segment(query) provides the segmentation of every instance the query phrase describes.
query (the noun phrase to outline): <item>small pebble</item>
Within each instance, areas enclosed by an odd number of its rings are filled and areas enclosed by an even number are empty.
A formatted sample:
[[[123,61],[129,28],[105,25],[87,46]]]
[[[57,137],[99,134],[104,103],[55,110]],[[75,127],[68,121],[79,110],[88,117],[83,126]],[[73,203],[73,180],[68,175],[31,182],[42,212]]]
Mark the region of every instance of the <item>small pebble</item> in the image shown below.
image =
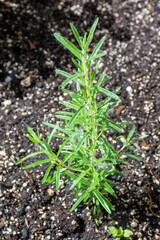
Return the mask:
[[[44,215],[43,213],[41,217],[44,219],[46,219],[46,213],[44,213]]]
[[[0,188],[0,199],[3,195],[3,194]]]
[[[140,237],[142,237],[142,233],[140,232],[138,232],[137,236]]]
[[[8,165],[9,166],[13,166],[15,164],[13,162],[9,162]]]
[[[3,102],[2,103],[5,107],[11,105],[12,103],[12,101],[10,100],[6,100]]]
[[[142,185],[142,182],[141,181],[137,181],[137,185],[140,186]]]
[[[132,95],[133,89],[132,90],[131,86],[128,86],[126,89],[129,94]]]
[[[18,208],[17,211],[20,216],[23,216],[21,215],[25,214],[25,209],[23,208]]]
[[[55,192],[55,191],[50,188],[47,190],[47,192],[49,196],[53,196]]]
[[[160,240],[160,235],[159,237],[156,233],[155,238],[156,240]]]
[[[5,156],[6,154],[5,150],[1,150],[3,151],[0,151],[0,154],[1,156]]]
[[[22,186],[25,187],[23,188],[27,187],[28,183],[26,182],[24,183],[23,184]]]
[[[132,227],[134,228],[137,227],[138,223],[134,221],[132,221],[131,226]]]
[[[53,216],[51,216],[51,220],[54,221],[55,221],[55,217]]]
[[[55,113],[56,109],[57,108],[51,108],[51,112],[54,113]]]
[[[76,223],[76,221],[74,220],[70,223],[73,225],[77,224]]]
[[[7,43],[11,44],[13,41],[12,39],[7,39]]]
[[[23,228],[22,231],[22,235],[24,239],[28,239],[28,234],[29,236],[28,230],[25,228]]]

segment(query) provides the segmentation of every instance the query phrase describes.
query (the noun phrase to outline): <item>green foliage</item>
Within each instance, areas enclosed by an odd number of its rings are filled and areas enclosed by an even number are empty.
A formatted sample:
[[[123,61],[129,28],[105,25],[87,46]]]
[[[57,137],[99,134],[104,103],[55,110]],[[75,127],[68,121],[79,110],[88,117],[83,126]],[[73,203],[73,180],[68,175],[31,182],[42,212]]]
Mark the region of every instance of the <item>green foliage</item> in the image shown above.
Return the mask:
[[[115,240],[120,240],[122,237],[127,238],[129,238],[132,234],[133,236],[133,232],[132,231],[127,229],[125,230],[122,229],[122,227],[119,227],[118,229],[115,227],[111,226],[110,225],[109,230],[111,233],[114,238],[115,236]]]
[[[65,127],[62,127],[58,122],[55,126],[51,123],[43,122],[43,124],[53,129],[47,140],[41,138],[37,126],[37,133],[28,126],[28,138],[40,147],[41,151],[31,154],[17,162],[17,164],[21,163],[29,158],[33,157],[40,154],[46,155],[47,159],[30,164],[23,168],[26,169],[42,164],[46,163],[50,164],[41,183],[47,183],[56,182],[56,189],[59,189],[60,180],[63,175],[67,176],[69,180],[73,181],[70,187],[71,190],[76,187],[77,191],[76,198],[81,193],[77,201],[72,207],[70,211],[72,211],[82,202],[87,202],[94,205],[93,217],[101,214],[101,205],[110,215],[115,209],[108,199],[109,194],[113,196],[117,199],[114,189],[115,183],[110,180],[111,175],[124,175],[116,169],[116,165],[121,164],[130,165],[127,158],[131,158],[142,161],[137,155],[136,149],[130,144],[134,141],[147,137],[147,136],[132,138],[135,131],[135,124],[128,122],[114,122],[109,119],[109,112],[114,110],[120,102],[120,98],[117,94],[120,88],[112,92],[103,87],[102,84],[109,80],[110,77],[105,78],[106,74],[104,71],[95,84],[95,80],[99,67],[100,61],[95,60],[107,54],[104,52],[100,52],[100,48],[105,40],[105,36],[100,40],[91,55],[87,51],[93,36],[98,20],[98,18],[91,28],[89,35],[85,34],[83,39],[79,36],[78,32],[72,23],[71,28],[80,48],[77,47],[68,40],[57,33],[54,34],[55,38],[67,48],[77,59],[72,60],[77,69],[73,74],[60,70],[55,71],[66,78],[62,85],[62,90],[72,98],[69,102],[65,101],[60,102],[65,106],[63,110],[56,113],[56,117],[65,121]],[[105,137],[110,133],[116,132],[122,134],[114,138],[114,142],[117,142],[119,138],[123,138],[123,143],[121,147],[117,147]],[[63,142],[56,155],[51,149],[50,144],[53,138],[60,138]],[[74,92],[70,91],[64,88],[72,81],[76,88]],[[124,132],[124,125],[132,128],[127,137],[123,136]],[[100,92],[107,97],[103,100],[98,102],[97,95]],[[123,151],[128,147],[133,153]],[[55,173],[51,172],[53,166],[55,170]],[[123,161],[125,157],[127,160]]]

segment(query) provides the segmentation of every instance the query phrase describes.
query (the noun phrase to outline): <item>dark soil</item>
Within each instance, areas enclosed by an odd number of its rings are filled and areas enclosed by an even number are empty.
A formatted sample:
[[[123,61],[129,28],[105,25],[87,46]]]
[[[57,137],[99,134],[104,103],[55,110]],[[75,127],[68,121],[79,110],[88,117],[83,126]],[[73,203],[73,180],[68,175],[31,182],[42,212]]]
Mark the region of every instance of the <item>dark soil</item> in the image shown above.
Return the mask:
[[[131,229],[134,233],[132,239],[147,240],[160,239],[160,206],[159,202],[160,196],[160,112],[160,0],[132,0],[128,1],[120,0],[84,1],[65,0],[61,1],[49,0],[16,0],[10,1],[0,0],[0,108],[0,239],[5,240],[35,239],[33,240],[62,239],[100,240],[112,238],[107,228],[111,225]],[[111,90],[115,90],[118,85],[122,87],[119,95],[123,101],[111,117],[115,120],[132,121],[137,125],[136,135],[149,134],[149,138],[135,144],[140,155],[144,158],[145,162],[132,161],[134,168],[121,168],[128,176],[113,179],[117,182],[116,192],[119,200],[110,199],[117,209],[110,217],[105,211],[99,221],[100,224],[98,228],[92,218],[92,209],[81,204],[74,213],[70,213],[69,210],[75,200],[74,193],[69,191],[69,187],[62,178],[60,190],[56,192],[54,183],[50,185],[40,184],[47,166],[35,168],[26,171],[22,170],[22,166],[14,166],[17,161],[28,154],[38,149],[23,136],[27,133],[26,124],[35,129],[38,123],[42,136],[49,130],[40,123],[44,121],[55,123],[54,111],[62,107],[58,101],[66,97],[60,90],[63,79],[55,74],[56,67],[71,72],[72,72],[71,54],[56,42],[53,36],[53,32],[60,32],[65,36],[72,40],[73,36],[69,27],[70,21],[76,26],[81,34],[89,30],[93,22],[99,16],[99,23],[90,51],[105,34],[107,38],[102,48],[109,53],[102,59],[101,71],[106,71],[108,76],[113,76],[107,86]],[[57,151],[59,144],[56,140],[53,144],[53,149]],[[71,90],[75,87],[70,85]]]

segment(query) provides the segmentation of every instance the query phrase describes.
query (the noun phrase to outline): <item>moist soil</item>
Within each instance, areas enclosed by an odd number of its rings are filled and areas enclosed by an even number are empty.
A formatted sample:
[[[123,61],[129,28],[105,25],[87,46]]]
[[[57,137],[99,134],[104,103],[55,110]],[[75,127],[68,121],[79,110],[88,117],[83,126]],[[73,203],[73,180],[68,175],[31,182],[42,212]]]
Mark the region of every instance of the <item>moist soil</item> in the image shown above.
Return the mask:
[[[16,0],[10,1],[0,0],[0,51],[1,55],[0,62],[0,239],[9,240],[32,239],[36,240],[59,239],[79,239],[84,240],[99,239],[113,239],[108,230],[108,226],[114,226],[132,230],[134,234],[130,239],[149,240],[160,239],[160,184],[159,180],[160,172],[160,46],[160,0],[138,0],[78,1],[68,0],[58,1],[52,0],[48,1],[42,0]],[[99,16],[99,23],[92,43],[89,50],[92,51],[96,43],[105,35],[106,40],[102,48],[108,53],[102,60],[99,76],[104,71],[113,78],[103,86],[112,91],[121,86],[120,97],[122,101],[115,111],[110,116],[113,121],[133,121],[137,126],[135,136],[146,134],[150,135],[147,139],[135,143],[138,153],[145,161],[141,162],[129,160],[134,167],[119,167],[127,176],[113,178],[117,185],[115,189],[119,200],[109,198],[117,210],[110,215],[104,211],[100,217],[98,227],[92,217],[92,206],[81,205],[71,214],[69,210],[75,201],[75,192],[69,191],[69,184],[62,178],[59,191],[55,190],[55,183],[42,185],[41,182],[48,164],[27,170],[21,169],[26,163],[16,166],[15,163],[28,154],[40,150],[23,135],[27,133],[27,125],[35,129],[39,125],[42,137],[52,130],[43,125],[42,120],[54,124],[57,120],[54,115],[55,111],[63,107],[58,101],[69,98],[61,90],[61,83],[65,80],[54,72],[58,68],[73,73],[73,66],[71,59],[72,55],[55,40],[53,33],[58,32],[75,43],[69,25],[70,21],[76,26],[81,36],[86,30],[88,33],[93,21]],[[58,151],[60,143],[56,138],[52,143],[53,151]],[[74,91],[75,84],[68,84],[68,88]],[[27,163],[35,161],[31,159]]]

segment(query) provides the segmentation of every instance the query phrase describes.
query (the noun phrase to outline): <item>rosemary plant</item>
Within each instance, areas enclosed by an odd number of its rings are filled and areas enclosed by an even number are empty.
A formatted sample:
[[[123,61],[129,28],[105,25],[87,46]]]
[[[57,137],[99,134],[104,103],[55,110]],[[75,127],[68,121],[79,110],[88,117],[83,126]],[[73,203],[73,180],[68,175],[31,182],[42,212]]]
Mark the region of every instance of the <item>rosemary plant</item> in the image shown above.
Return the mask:
[[[63,175],[67,176],[71,182],[70,190],[76,187],[77,191],[76,196],[78,199],[69,211],[72,211],[83,201],[94,205],[93,212],[93,216],[100,215],[101,211],[101,206],[110,214],[115,208],[108,199],[108,193],[117,198],[113,188],[115,184],[111,179],[111,175],[124,175],[115,166],[121,164],[131,165],[123,159],[130,157],[137,160],[143,160],[137,154],[136,150],[130,143],[146,137],[148,135],[132,138],[135,131],[135,124],[128,122],[113,122],[108,117],[109,112],[113,110],[121,101],[117,94],[121,87],[112,92],[100,86],[111,78],[106,76],[104,71],[95,83],[95,78],[97,74],[101,60],[96,60],[106,55],[106,52],[99,52],[102,45],[106,39],[105,35],[99,42],[91,54],[88,54],[88,49],[94,34],[98,20],[97,18],[90,30],[89,34],[85,33],[83,38],[80,37],[74,25],[70,24],[71,28],[80,48],[78,48],[67,39],[56,33],[54,35],[57,40],[62,44],[75,56],[77,60],[71,59],[76,68],[73,74],[60,70],[55,71],[66,78],[62,85],[62,91],[66,93],[71,97],[71,101],[60,101],[65,106],[63,110],[56,112],[56,117],[65,121],[65,127],[58,123],[54,125],[51,123],[43,122],[43,124],[53,129],[46,140],[40,138],[38,127],[36,132],[28,126],[28,139],[35,143],[41,148],[41,152],[36,152],[29,155],[20,160],[17,165],[28,159],[37,155],[46,154],[46,159],[32,163],[23,168],[26,169],[42,164],[49,163],[49,166],[43,178],[42,183],[50,183],[56,180],[56,188],[58,191],[60,179]],[[118,141],[119,137],[124,139],[121,147],[118,147],[107,139],[106,134],[115,131],[121,135],[115,137],[114,142]],[[62,139],[63,142],[57,153],[53,152],[50,146],[51,141],[53,137]],[[76,89],[73,93],[65,88],[72,80],[76,85]],[[123,136],[124,130],[124,126],[129,126],[131,129],[127,137]],[[100,101],[96,98],[98,92],[106,96],[105,100]],[[133,154],[123,151],[129,147],[133,152]],[[53,166],[57,168],[53,173],[51,170]]]

